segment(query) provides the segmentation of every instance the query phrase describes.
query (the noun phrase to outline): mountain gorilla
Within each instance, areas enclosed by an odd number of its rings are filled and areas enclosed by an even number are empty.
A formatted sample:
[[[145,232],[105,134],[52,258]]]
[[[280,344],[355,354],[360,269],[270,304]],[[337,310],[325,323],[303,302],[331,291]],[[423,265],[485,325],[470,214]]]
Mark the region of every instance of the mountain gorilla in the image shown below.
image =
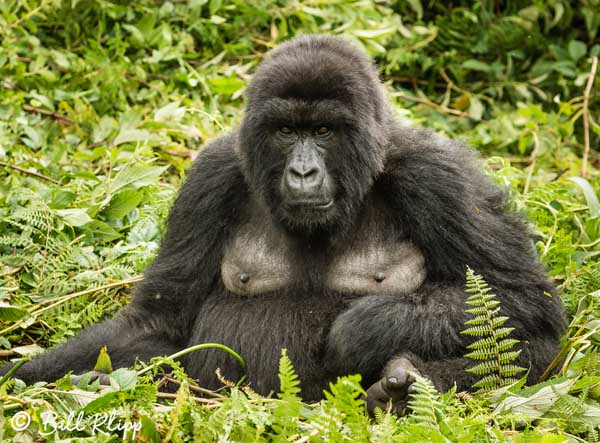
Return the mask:
[[[462,356],[471,339],[460,334],[465,327],[465,266],[484,276],[496,292],[523,348],[518,363],[528,368],[530,381],[536,380],[554,355],[564,322],[561,303],[536,258],[525,223],[506,211],[505,195],[482,173],[482,167],[467,147],[424,130],[404,127],[394,120],[374,66],[363,54],[343,39],[322,36],[304,36],[281,45],[264,60],[247,89],[247,109],[240,127],[210,143],[199,155],[172,209],[160,251],[138,286],[132,303],[115,318],[89,328],[66,344],[24,365],[15,375],[27,382],[56,379],[70,370],[79,373],[91,370],[102,345],[107,345],[114,366],[120,367],[204,342],[220,342],[240,352],[245,359],[251,386],[262,395],[278,389],[278,362],[282,348],[286,348],[301,379],[304,400],[319,400],[328,381],[342,374],[361,373],[370,407],[384,406],[389,399],[401,403],[412,380],[407,371],[413,370],[431,379],[440,390],[456,383],[459,389],[469,389],[473,380],[464,370],[471,363]],[[215,368],[220,368],[226,378],[236,380],[243,375],[239,363],[223,350],[213,349],[190,353],[182,359],[187,372],[204,386],[218,388]]]

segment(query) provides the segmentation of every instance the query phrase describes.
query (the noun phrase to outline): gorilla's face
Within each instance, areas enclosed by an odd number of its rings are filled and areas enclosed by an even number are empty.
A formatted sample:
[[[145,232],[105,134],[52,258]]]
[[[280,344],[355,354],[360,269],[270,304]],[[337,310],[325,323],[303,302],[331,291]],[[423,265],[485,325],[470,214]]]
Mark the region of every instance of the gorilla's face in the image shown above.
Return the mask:
[[[337,230],[344,224],[349,223],[362,202],[363,197],[369,190],[378,171],[378,159],[376,151],[365,137],[368,133],[351,114],[346,103],[333,98],[308,99],[304,97],[275,97],[261,103],[260,121],[255,130],[262,135],[254,144],[248,147],[251,157],[253,188],[266,204],[276,221],[291,231],[303,233]]]
[[[244,174],[254,194],[266,204],[276,221],[289,230],[302,234],[338,231],[353,220],[375,178],[383,169],[387,136],[387,108],[376,73],[368,60],[347,43],[322,37],[317,40],[297,40],[294,46],[282,45],[263,62],[248,89],[248,104],[240,133],[240,152],[243,162]]]
[[[277,145],[287,159],[279,181],[279,192],[283,209],[288,214],[288,218],[299,219],[318,219],[325,216],[335,208],[335,184],[327,165],[327,153],[335,149],[338,142],[334,128],[328,127],[327,123],[298,127],[291,124],[279,126],[273,135],[272,143]]]

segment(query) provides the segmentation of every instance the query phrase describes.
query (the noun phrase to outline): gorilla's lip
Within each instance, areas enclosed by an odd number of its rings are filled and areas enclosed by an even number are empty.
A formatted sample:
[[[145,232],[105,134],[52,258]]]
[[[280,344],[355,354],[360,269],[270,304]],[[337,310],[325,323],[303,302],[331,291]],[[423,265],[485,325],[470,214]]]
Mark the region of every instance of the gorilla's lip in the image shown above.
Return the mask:
[[[331,208],[335,200],[331,199],[326,201],[320,200],[319,201],[305,200],[292,201],[288,203],[289,206],[295,208],[301,208],[310,209],[325,210]]]

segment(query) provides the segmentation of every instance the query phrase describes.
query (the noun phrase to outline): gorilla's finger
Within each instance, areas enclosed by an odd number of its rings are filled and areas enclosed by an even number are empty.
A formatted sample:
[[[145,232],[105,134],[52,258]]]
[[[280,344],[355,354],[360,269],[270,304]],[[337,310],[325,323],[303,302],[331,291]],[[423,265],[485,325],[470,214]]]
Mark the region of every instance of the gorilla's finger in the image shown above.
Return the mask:
[[[391,398],[388,392],[384,389],[383,384],[383,380],[380,380],[367,389],[367,402],[372,401],[377,401],[385,403]]]
[[[411,379],[410,373],[402,368],[398,368],[393,371],[386,376],[385,381],[385,388],[392,390],[397,390],[402,388],[408,384],[410,384],[409,380]]]
[[[390,401],[386,402],[385,402],[373,400],[371,401],[367,401],[367,411],[369,415],[373,416],[375,412],[375,409],[378,408],[385,412],[388,408]]]
[[[379,380],[368,389],[366,393],[366,404],[367,412],[371,415],[373,415],[375,410],[377,407],[385,411],[387,408],[388,404],[391,400],[390,396],[384,391],[382,384],[382,380]]]
[[[404,390],[416,380],[413,374],[418,374],[417,370],[409,359],[405,358],[397,358],[390,363],[386,369],[385,380],[385,385],[384,387],[390,391],[395,391]]]
[[[367,391],[366,404],[367,411],[370,415],[374,415],[375,408],[380,408],[381,410],[386,411],[391,407],[391,411],[399,416],[403,414],[406,409],[407,402],[406,399],[406,389],[399,396],[394,393],[394,399],[385,387],[385,379],[381,379],[370,387]]]

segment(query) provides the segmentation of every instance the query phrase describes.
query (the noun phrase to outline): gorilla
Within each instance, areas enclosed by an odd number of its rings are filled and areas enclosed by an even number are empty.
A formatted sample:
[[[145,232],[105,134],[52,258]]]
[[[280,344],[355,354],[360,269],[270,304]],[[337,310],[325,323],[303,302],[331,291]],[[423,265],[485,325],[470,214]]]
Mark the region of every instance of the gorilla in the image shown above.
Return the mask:
[[[224,343],[244,356],[251,388],[264,395],[278,389],[278,363],[282,347],[286,348],[300,379],[304,401],[318,400],[330,381],[343,374],[361,373],[370,408],[405,401],[414,371],[430,379],[438,389],[469,389],[474,380],[464,369],[472,364],[462,356],[472,339],[461,334],[466,319],[465,267],[483,275],[495,292],[523,349],[517,363],[529,369],[529,382],[536,381],[554,356],[565,322],[561,303],[536,256],[526,224],[507,209],[506,194],[489,180],[476,156],[461,143],[445,139],[428,130],[405,127],[395,120],[372,62],[359,50],[341,38],[314,35],[297,38],[279,46],[262,62],[247,89],[247,105],[241,126],[207,144],[195,161],[172,209],[160,250],[136,290],[131,304],[113,318],[90,327],[65,344],[21,366],[15,376],[27,382],[58,379],[68,371],[81,374],[92,369],[101,347],[106,344],[114,367],[122,367],[204,342]],[[221,349],[207,349],[185,355],[182,362],[188,374],[210,389],[221,386],[214,372],[219,367],[226,378],[234,381],[245,375],[239,362]]]

